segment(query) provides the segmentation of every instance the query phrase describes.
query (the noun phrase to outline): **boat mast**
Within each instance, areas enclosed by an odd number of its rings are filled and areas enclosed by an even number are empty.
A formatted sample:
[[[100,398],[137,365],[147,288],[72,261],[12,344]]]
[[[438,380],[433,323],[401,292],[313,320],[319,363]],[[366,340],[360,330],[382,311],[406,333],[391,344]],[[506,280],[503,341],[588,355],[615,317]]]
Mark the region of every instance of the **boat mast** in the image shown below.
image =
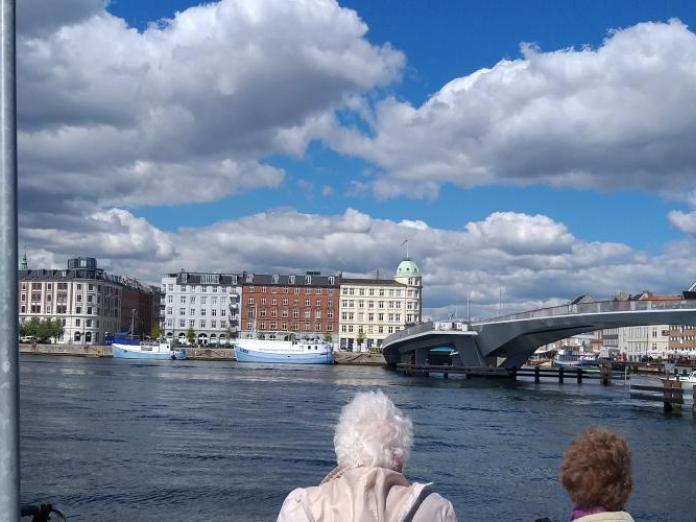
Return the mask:
[[[17,269],[18,265],[17,228],[17,157],[15,63],[15,0],[0,0],[0,296],[0,513],[5,520],[18,520],[20,515],[19,504],[19,460],[18,343]]]

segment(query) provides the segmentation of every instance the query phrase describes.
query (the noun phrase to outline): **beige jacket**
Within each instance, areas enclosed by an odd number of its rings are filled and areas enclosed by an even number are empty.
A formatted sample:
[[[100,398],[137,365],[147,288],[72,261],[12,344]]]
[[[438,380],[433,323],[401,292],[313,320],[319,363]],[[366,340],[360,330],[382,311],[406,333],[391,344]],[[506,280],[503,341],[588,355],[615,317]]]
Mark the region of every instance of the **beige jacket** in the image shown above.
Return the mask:
[[[585,516],[580,518],[575,519],[573,522],[634,522],[634,520],[629,513],[621,511],[615,512],[603,512]]]
[[[427,484],[409,483],[403,474],[387,469],[375,467],[361,467],[338,472],[316,487],[298,488],[291,492],[286,499],[277,518],[277,522],[458,522],[451,503],[439,495],[430,491]]]

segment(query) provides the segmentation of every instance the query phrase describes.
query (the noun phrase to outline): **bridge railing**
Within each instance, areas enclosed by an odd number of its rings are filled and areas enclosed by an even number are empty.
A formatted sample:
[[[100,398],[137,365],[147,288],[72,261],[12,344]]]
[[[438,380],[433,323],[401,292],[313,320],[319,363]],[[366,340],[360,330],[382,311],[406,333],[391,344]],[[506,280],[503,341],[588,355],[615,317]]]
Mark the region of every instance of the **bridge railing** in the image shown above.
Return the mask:
[[[533,310],[529,311],[472,321],[477,324],[525,319],[542,318],[566,315],[600,313],[663,310],[696,309],[696,300],[653,301],[649,300],[617,301],[599,301],[588,303],[570,304]]]
[[[388,336],[383,342],[383,346],[392,342],[412,335],[429,331],[433,330],[434,326],[432,321],[428,321],[420,324],[409,327],[394,333]]]

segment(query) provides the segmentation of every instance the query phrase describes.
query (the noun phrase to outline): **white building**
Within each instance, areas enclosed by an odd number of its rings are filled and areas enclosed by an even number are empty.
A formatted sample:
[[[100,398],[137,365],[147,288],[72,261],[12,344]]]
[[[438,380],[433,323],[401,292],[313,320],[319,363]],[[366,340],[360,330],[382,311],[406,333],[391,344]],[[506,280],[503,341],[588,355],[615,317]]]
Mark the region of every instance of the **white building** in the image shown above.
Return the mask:
[[[392,280],[372,279],[358,279],[342,278],[340,285],[339,324],[339,341],[341,349],[355,349],[360,344],[360,348],[364,350],[375,347],[380,347],[384,338],[408,325],[421,323],[422,313],[422,280],[419,267],[412,259],[406,258],[400,263]],[[359,338],[363,339],[363,343],[358,343]]]
[[[618,348],[621,353],[625,353],[629,361],[637,361],[646,356],[654,356],[660,354],[667,354],[669,346],[670,333],[670,329],[669,325],[653,325],[651,326],[644,326],[624,327],[618,329]]]
[[[161,287],[164,297],[161,306],[161,329],[166,337],[178,340],[182,344],[186,343],[186,337],[189,327],[195,331],[196,343],[204,345],[228,344],[230,336],[236,336],[239,329],[239,309],[242,291],[242,278],[239,274],[186,272],[182,271],[177,273],[171,273],[161,279]]]
[[[54,341],[61,343],[88,344],[102,344],[106,335],[116,333],[121,317],[122,286],[120,277],[108,274],[98,267],[96,259],[83,257],[68,260],[68,268],[64,270],[56,269],[45,269],[31,270],[26,267],[26,261],[18,274],[19,284],[19,321],[22,323],[32,318],[58,320],[63,325],[63,334]]]

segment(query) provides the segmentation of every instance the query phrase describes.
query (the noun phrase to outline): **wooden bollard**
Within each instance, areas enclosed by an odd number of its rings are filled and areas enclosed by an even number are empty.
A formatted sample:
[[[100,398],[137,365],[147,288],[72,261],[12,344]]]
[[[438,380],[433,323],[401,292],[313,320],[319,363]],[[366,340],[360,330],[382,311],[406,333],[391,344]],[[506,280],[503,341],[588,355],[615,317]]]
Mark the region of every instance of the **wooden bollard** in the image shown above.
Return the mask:
[[[564,368],[560,366],[558,375],[559,379],[559,383],[562,384],[564,381]]]
[[[693,388],[693,394],[692,411],[694,413],[696,413],[696,385],[694,385]]]
[[[534,373],[534,381],[535,383],[539,383],[540,381],[540,370],[539,366],[535,366]]]
[[[444,379],[448,379],[448,373],[446,370],[444,373]]]
[[[581,368],[577,368],[577,382],[578,384],[582,384],[583,377],[583,373]]]

